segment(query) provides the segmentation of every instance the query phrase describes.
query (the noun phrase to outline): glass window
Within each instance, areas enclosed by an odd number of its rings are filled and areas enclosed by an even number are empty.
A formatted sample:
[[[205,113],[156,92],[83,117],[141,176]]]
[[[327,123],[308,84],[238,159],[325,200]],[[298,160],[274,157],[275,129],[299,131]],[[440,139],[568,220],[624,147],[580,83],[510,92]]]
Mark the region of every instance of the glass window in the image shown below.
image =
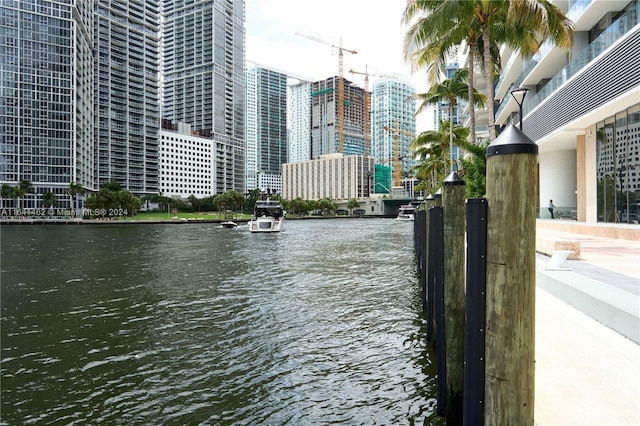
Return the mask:
[[[597,124],[596,129],[597,190],[597,200],[598,222],[626,223],[638,222],[638,196],[640,192],[640,103],[624,111]]]

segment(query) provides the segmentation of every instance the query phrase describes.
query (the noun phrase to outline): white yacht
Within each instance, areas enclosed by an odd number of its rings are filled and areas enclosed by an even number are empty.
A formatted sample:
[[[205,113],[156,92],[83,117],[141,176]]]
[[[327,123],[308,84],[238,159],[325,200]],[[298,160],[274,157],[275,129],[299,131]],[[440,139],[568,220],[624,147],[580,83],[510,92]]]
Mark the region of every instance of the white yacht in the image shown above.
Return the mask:
[[[399,207],[399,212],[395,220],[400,221],[413,221],[414,219],[414,215],[416,208],[415,206],[411,205],[403,205]]]
[[[284,229],[285,211],[284,211],[280,202],[268,200],[260,200],[256,202],[252,219],[248,222],[249,231],[253,233],[279,232]]]

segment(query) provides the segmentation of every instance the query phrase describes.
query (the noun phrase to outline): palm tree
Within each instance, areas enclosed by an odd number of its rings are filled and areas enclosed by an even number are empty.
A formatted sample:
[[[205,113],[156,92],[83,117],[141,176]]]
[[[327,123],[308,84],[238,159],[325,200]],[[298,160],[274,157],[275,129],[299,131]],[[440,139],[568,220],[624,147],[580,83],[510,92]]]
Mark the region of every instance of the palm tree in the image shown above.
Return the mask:
[[[451,55],[456,55],[458,47],[463,41],[467,44],[468,94],[466,98],[469,102],[470,128],[470,139],[473,143],[476,139],[476,124],[475,110],[476,106],[484,107],[486,96],[481,100],[474,98],[478,92],[474,89],[476,56],[481,40],[481,28],[472,21],[467,21],[457,18],[462,13],[456,9],[458,3],[438,0],[409,1],[403,15],[404,24],[412,23],[405,37],[404,44],[405,60],[413,65],[414,71],[426,66],[429,80],[432,84],[438,83],[444,73],[445,64]],[[499,57],[497,48],[492,46],[493,57],[497,63]]]
[[[191,206],[191,210],[194,212],[196,211],[200,212],[200,210],[201,204],[199,200],[194,194],[190,194],[190,195],[188,198],[189,202]]]
[[[116,197],[116,201],[119,206],[119,210],[116,212],[115,216],[120,216],[127,215],[134,216],[137,211],[142,207],[142,200],[129,191],[127,190],[122,190],[115,193]]]
[[[495,39],[494,42],[503,43],[520,51],[520,56],[526,58],[538,51],[541,41],[551,39],[556,46],[569,50],[573,43],[574,28],[572,22],[557,6],[553,5],[547,0],[505,1],[476,0],[472,2],[460,2],[464,4],[472,3],[472,16],[479,22],[482,29],[483,55],[485,82],[487,89],[487,108],[489,124],[489,143],[495,139],[495,126],[493,86],[494,68],[491,59],[492,35]]]
[[[289,201],[286,208],[288,213],[290,210],[292,214],[293,213],[303,216],[307,214],[310,211],[314,209],[311,201],[307,200],[303,200],[302,198],[298,197]]]
[[[234,190],[230,190],[229,192],[228,190],[229,197],[230,203],[231,201],[231,206],[234,211],[234,218],[235,216],[235,212],[236,212],[241,209],[245,201],[245,198],[244,194]]]
[[[402,22],[406,25],[410,25],[404,39],[404,49],[405,59],[412,67],[412,71],[417,71],[425,68],[427,73],[428,81],[433,84],[439,82],[445,66],[449,57],[455,54],[457,47],[465,37],[463,29],[460,25],[456,25],[457,20],[456,16],[449,13],[448,5],[445,1],[413,0],[408,2],[402,16]]]
[[[54,193],[50,191],[46,191],[42,196],[43,207],[48,208],[54,206],[56,201],[56,197]]]
[[[318,200],[317,208],[321,210],[323,215],[330,215],[331,213],[336,211],[337,207],[336,203],[331,200],[332,199],[327,198],[323,198],[323,199]]]
[[[215,202],[218,206],[224,210],[224,218],[227,219],[228,210],[231,210],[232,214],[232,217],[235,217],[235,212],[239,210],[243,205],[245,201],[244,195],[235,190],[231,190],[217,196],[216,197]]]
[[[430,105],[436,105],[440,104],[445,100],[448,105],[449,142],[450,158],[450,170],[453,170],[453,148],[454,144],[453,119],[454,111],[457,105],[459,99],[469,100],[469,88],[466,82],[468,78],[468,69],[457,69],[451,78],[445,80],[439,84],[432,86],[428,93],[420,94],[416,95],[422,102],[417,111],[418,113],[424,110]],[[472,99],[481,107],[484,103],[484,97],[485,96],[472,89]],[[445,166],[445,174],[448,172]]]
[[[30,180],[24,179],[21,180],[16,188],[14,188],[14,195],[18,200],[18,208],[22,208],[20,198],[24,197],[26,194],[30,194],[36,192]]]
[[[476,139],[476,127],[475,106],[477,105],[482,108],[486,102],[486,95],[482,95],[482,99],[476,99],[476,95],[478,92],[474,89],[475,67],[476,58],[475,54],[478,47],[478,39],[480,35],[472,28],[470,28],[466,41],[468,48],[467,66],[468,72],[468,99],[470,122],[469,120],[470,134],[470,140],[473,144]]]
[[[350,215],[353,215],[353,209],[356,209],[360,207],[360,205],[357,199],[353,198],[351,199],[349,199],[347,206],[350,212]]]
[[[5,183],[6,184],[2,184],[0,191],[0,207],[1,209],[4,205],[4,199],[13,199],[15,196],[15,188]]]
[[[118,207],[118,192],[111,190],[104,186],[100,188],[97,194],[98,201],[102,209],[107,209],[105,210],[113,209]]]
[[[420,16],[409,30],[405,39],[405,59],[416,62],[416,66],[420,67],[434,58],[442,58],[464,40],[471,47],[481,44],[486,88],[486,100],[489,129],[489,143],[495,139],[495,126],[493,86],[496,64],[495,45],[503,43],[520,51],[520,55],[525,58],[537,51],[541,41],[551,39],[558,47],[570,49],[573,42],[573,25],[563,12],[547,0],[525,0],[519,1],[497,0],[470,0],[466,1],[446,0],[410,0],[403,15],[404,22],[408,23]],[[475,54],[473,48],[470,53]],[[473,68],[470,61],[469,68]],[[470,84],[474,83],[470,77]]]
[[[444,163],[441,151],[442,151],[442,145],[434,144],[430,146],[426,146],[419,150],[414,151],[416,158],[422,158],[422,162],[413,168],[415,172],[415,178],[419,181],[414,188],[416,190],[421,190],[431,192],[437,188],[444,177]]]
[[[429,81],[433,84],[437,84],[440,80],[449,56],[455,55],[459,44],[464,40],[468,47],[467,67],[468,71],[468,94],[466,98],[469,102],[471,132],[469,137],[472,142],[476,140],[475,109],[476,105],[483,107],[486,96],[480,101],[474,97],[478,93],[474,88],[476,53],[481,35],[480,28],[465,24],[457,18],[457,13],[452,8],[455,4],[442,1],[409,1],[403,15],[403,22],[411,25],[405,37],[404,44],[405,60],[413,65],[414,71],[426,66]]]
[[[75,182],[71,182],[68,189],[64,191],[72,197],[72,201],[74,201],[74,207],[77,213],[78,209],[78,195],[82,195],[86,192],[85,191],[84,187],[80,184]]]
[[[413,159],[422,161],[415,169],[417,178],[422,181],[426,180],[430,180],[432,184],[431,187],[434,188],[437,182],[442,180],[446,174],[446,155],[449,150],[450,144],[455,144],[460,147],[467,149],[469,145],[467,141],[469,133],[469,129],[458,125],[451,126],[449,121],[440,120],[438,130],[425,131],[418,135],[412,143],[410,149],[413,153]]]
[[[108,189],[114,192],[119,192],[122,188],[121,184],[117,181],[115,179],[111,179],[111,180],[105,183],[100,186],[101,189],[104,188]]]

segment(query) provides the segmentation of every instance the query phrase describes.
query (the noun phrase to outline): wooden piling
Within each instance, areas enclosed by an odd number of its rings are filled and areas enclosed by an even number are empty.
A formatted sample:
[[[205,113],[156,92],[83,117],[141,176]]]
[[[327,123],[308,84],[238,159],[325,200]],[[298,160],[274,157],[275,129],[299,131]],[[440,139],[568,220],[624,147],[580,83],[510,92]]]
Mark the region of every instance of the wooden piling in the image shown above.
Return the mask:
[[[444,329],[445,319],[444,292],[444,264],[443,207],[439,204],[430,209],[430,223],[431,227],[430,232],[430,270],[433,270],[434,304],[434,325],[436,333],[435,340],[437,372],[437,394],[436,398],[437,408],[437,415],[441,417],[445,417],[446,407],[446,360],[445,333]]]
[[[509,126],[487,149],[487,199],[488,203],[486,316],[487,324],[485,339],[485,425],[534,425],[535,291],[535,240],[537,183],[536,174],[538,146],[513,126]]]
[[[444,230],[444,292],[445,314],[446,376],[446,412],[445,416],[447,425],[462,425],[463,415],[465,325],[465,218],[465,183],[456,172],[452,172],[443,182],[442,191],[443,220]]]
[[[442,188],[439,188],[434,194],[434,202],[433,200],[434,206],[442,206]]]

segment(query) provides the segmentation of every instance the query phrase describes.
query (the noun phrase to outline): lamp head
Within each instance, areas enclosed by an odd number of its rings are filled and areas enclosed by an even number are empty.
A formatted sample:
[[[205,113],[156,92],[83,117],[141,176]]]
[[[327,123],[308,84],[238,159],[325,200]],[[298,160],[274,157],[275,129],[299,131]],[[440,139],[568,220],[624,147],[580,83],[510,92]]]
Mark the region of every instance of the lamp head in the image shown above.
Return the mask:
[[[525,97],[529,89],[521,87],[520,87],[516,89],[515,89],[510,92],[518,106],[521,107],[523,103]]]

